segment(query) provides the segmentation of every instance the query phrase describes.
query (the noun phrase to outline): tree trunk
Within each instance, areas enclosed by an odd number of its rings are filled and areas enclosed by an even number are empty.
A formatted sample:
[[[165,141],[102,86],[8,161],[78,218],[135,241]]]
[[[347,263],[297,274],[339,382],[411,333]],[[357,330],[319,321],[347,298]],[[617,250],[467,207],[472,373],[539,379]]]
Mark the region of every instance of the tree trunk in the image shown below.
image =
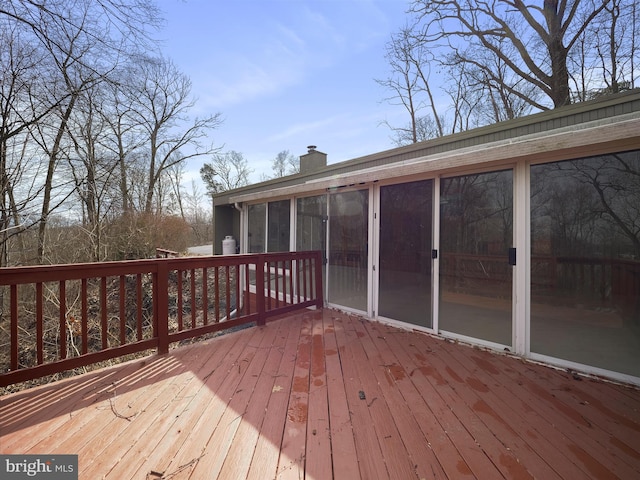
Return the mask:
[[[49,155],[49,161],[43,193],[43,200],[41,214],[39,222],[38,234],[37,263],[42,264],[44,258],[45,248],[45,240],[46,228],[50,211],[51,201],[51,193],[53,189],[53,179],[63,136],[66,130],[68,121],[73,110],[78,94],[74,92],[71,96],[70,101],[63,114],[56,136],[54,143]]]
[[[561,40],[550,43],[549,51],[551,60],[552,73],[551,78],[551,97],[554,104],[554,109],[571,103],[569,84],[569,75],[567,65],[567,53],[562,44]]]
[[[549,34],[547,42],[547,47],[551,64],[551,75],[549,80],[550,96],[554,104],[554,109],[571,103],[569,84],[569,74],[567,64],[567,50],[563,44],[562,19],[558,12],[558,0],[544,0],[544,10]]]

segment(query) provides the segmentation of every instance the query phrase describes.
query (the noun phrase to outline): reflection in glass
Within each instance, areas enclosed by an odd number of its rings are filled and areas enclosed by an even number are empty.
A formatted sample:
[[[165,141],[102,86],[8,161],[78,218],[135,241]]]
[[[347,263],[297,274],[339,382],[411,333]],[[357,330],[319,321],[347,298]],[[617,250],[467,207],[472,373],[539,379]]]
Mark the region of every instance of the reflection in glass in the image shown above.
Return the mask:
[[[432,327],[431,315],[432,223],[432,180],[380,187],[380,234],[379,285],[379,315],[389,318],[427,327]]]
[[[296,250],[301,251],[318,250],[325,251],[326,239],[327,203],[325,194],[320,196],[306,197],[297,199],[296,215]]]
[[[296,250],[300,251],[319,250],[323,252],[323,259],[326,258],[326,240],[327,218],[327,195],[316,196],[301,198],[297,198],[296,215]],[[322,264],[323,277],[323,285],[326,285],[326,265]],[[310,278],[309,282],[315,289],[315,278]]]
[[[531,351],[537,353],[640,377],[640,151],[636,151],[589,158],[531,166]]]
[[[512,345],[511,299],[512,295],[512,268],[508,261],[508,249],[512,246],[513,202],[513,189],[512,170],[442,179],[441,187],[440,293],[439,329],[504,345]]]
[[[329,204],[329,245],[328,260],[329,264],[328,293],[328,302],[363,311],[367,311],[368,217],[368,190],[361,190],[334,194],[330,195]]]
[[[281,252],[290,250],[290,200],[283,200],[268,203],[268,232],[267,236],[268,242],[267,252]]]
[[[248,218],[248,253],[261,253],[265,252],[265,234],[266,212],[266,206],[263,202],[262,204],[249,205],[247,210]]]

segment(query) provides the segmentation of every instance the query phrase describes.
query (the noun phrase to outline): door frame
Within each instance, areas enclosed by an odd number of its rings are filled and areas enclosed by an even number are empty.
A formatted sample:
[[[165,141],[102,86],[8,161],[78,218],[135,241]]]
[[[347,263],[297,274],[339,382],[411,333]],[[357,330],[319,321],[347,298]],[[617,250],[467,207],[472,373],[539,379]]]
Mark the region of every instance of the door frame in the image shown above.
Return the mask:
[[[523,161],[502,164],[476,169],[457,170],[438,175],[437,190],[437,214],[434,210],[434,223],[437,215],[437,224],[433,230],[438,241],[434,241],[440,252],[440,204],[441,180],[462,176],[505,171],[511,171],[512,177],[512,230],[511,247],[515,248],[516,262],[512,267],[511,290],[511,345],[504,345],[483,339],[441,330],[439,321],[440,313],[439,294],[440,296],[440,269],[439,260],[434,270],[434,276],[437,269],[437,278],[434,282],[434,331],[441,336],[501,350],[505,348],[511,351],[524,353],[528,343],[528,307],[529,297],[528,290],[530,247],[530,240],[527,235],[529,231],[529,187],[528,183],[529,175],[528,165]]]
[[[435,209],[435,205],[439,200],[439,176],[430,175],[403,179],[403,181],[389,181],[381,183],[376,183],[371,191],[372,199],[370,203],[372,207],[370,216],[372,237],[370,241],[371,249],[370,274],[371,280],[369,316],[385,323],[405,327],[410,324],[412,329],[432,333],[437,333],[437,318],[438,300],[435,293],[439,284],[438,279],[439,266],[438,259],[431,259],[431,302],[430,313],[432,326],[428,327],[412,324],[399,320],[379,315],[380,287],[380,236],[381,188],[421,181],[432,181],[431,216],[432,220],[431,231],[431,249],[437,251],[439,247],[439,208]]]

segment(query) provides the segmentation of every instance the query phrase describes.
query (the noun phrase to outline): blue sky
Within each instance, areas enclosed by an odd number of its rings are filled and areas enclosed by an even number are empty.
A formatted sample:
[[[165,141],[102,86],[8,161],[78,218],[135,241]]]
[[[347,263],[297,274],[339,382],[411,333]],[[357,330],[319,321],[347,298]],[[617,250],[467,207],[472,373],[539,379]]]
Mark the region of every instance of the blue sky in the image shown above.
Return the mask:
[[[218,146],[241,152],[255,171],[251,177],[252,183],[260,180],[261,173],[269,174],[272,160],[283,149],[297,156],[306,153],[307,145],[317,145],[318,149],[328,154],[329,164],[392,148],[391,131],[379,122],[386,120],[396,124],[404,122],[403,111],[382,100],[390,94],[376,83],[374,79],[384,79],[388,74],[388,66],[384,58],[384,47],[390,38],[406,21],[407,0],[159,0],[158,5],[164,12],[167,27],[160,33],[164,43],[163,51],[192,80],[194,96],[198,99],[194,113],[199,116],[220,112],[225,121],[213,134],[211,140]],[[202,158],[189,164],[188,170],[195,173],[206,160]]]

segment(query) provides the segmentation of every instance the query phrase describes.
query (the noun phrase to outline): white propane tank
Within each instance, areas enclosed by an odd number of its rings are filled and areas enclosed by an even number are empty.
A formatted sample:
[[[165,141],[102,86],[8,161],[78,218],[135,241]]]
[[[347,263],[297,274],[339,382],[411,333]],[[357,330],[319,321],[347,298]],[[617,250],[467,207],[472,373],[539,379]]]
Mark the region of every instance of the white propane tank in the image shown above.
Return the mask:
[[[222,251],[223,255],[229,255],[236,254],[236,242],[233,236],[225,236],[224,240],[222,242]]]

